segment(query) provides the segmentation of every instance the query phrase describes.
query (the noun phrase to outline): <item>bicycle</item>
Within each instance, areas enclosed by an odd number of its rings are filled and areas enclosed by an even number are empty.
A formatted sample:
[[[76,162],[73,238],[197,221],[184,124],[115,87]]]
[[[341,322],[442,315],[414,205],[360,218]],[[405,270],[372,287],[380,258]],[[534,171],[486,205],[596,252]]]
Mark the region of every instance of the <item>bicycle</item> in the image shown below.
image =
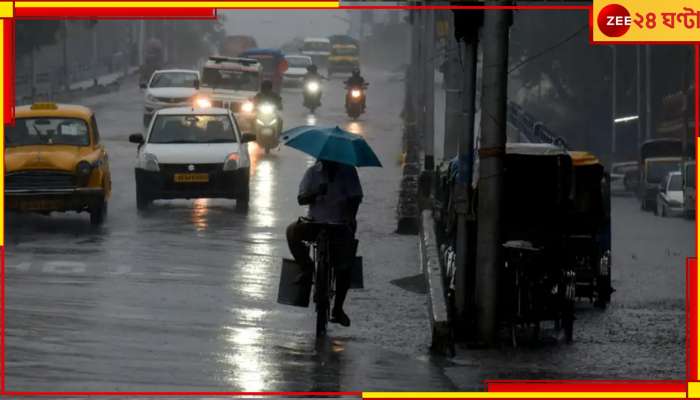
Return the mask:
[[[313,298],[316,305],[316,337],[321,338],[325,336],[328,322],[330,318],[331,308],[331,304],[335,296],[336,283],[335,264],[331,250],[332,235],[339,230],[346,230],[351,233],[351,229],[347,224],[339,223],[320,223],[308,222],[319,229],[315,240],[310,243],[313,248],[314,270],[314,293]]]

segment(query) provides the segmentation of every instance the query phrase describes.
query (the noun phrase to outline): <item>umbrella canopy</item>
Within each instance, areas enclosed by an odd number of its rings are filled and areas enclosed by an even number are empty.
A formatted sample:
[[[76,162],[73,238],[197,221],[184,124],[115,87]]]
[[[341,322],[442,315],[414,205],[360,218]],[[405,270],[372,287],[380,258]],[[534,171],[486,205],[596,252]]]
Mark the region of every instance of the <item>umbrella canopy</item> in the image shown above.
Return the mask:
[[[382,167],[378,158],[366,141],[362,137],[343,130],[339,127],[329,128],[314,126],[302,126],[283,132],[282,137],[284,144],[308,154],[318,159],[338,162],[358,167],[371,166]]]

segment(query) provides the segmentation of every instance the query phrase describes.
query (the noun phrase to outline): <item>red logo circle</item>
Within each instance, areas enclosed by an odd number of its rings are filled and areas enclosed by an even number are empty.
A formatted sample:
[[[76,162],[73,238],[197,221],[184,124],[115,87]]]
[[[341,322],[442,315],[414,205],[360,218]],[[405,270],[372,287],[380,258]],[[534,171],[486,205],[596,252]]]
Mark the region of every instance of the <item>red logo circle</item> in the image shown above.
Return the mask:
[[[619,37],[625,34],[629,30],[631,23],[631,19],[629,11],[624,6],[617,4],[611,4],[604,7],[600,12],[597,19],[598,27],[603,33],[609,37]]]

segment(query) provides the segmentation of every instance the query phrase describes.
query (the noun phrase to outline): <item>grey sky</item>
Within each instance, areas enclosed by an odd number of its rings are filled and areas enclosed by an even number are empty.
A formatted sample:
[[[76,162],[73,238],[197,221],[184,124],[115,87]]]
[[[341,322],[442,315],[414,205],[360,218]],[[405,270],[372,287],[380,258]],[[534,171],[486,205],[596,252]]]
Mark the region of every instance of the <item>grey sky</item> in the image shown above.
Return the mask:
[[[228,10],[218,12],[226,18],[224,25],[228,34],[247,34],[253,36],[261,47],[278,47],[295,37],[318,36],[326,37],[333,34],[345,34],[348,30],[348,12],[337,10]]]

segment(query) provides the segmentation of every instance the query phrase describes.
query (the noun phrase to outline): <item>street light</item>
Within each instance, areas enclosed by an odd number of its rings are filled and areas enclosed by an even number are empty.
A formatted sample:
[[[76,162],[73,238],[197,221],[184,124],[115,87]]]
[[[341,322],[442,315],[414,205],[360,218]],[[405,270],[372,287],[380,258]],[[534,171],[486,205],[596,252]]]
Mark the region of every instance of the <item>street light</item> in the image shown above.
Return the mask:
[[[634,115],[632,116],[622,117],[614,119],[614,123],[622,123],[637,120],[639,119],[639,115]]]

